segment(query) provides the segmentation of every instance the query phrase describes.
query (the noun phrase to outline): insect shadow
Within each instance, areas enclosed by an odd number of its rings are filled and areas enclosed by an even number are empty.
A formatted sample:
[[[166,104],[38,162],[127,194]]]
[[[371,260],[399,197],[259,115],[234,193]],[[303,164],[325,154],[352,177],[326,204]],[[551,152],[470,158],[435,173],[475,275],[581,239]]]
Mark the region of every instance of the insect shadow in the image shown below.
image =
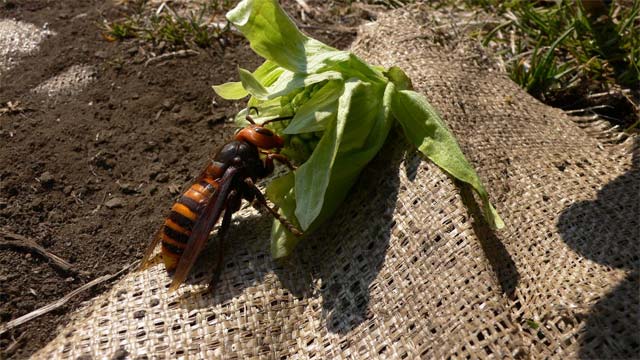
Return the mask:
[[[590,309],[584,330],[580,336],[580,358],[635,358],[640,351],[640,297],[637,292],[640,286],[640,141],[636,138],[634,146],[631,169],[600,189],[595,200],[577,202],[565,209],[560,216],[556,226],[566,244],[583,256],[602,265],[613,268],[626,270],[629,274],[614,289],[603,297]]]
[[[272,260],[269,248],[269,237],[273,218],[265,214],[255,214],[237,218],[233,220],[226,236],[223,250],[225,254],[221,270],[221,276],[214,288],[209,289],[207,286],[212,278],[217,258],[216,253],[221,249],[216,227],[216,234],[212,237],[194,265],[192,272],[183,283],[191,285],[202,286],[202,288],[184,292],[180,297],[180,303],[185,307],[191,310],[218,304],[223,304],[240,295],[248,288],[265,282],[269,276],[280,265]]]

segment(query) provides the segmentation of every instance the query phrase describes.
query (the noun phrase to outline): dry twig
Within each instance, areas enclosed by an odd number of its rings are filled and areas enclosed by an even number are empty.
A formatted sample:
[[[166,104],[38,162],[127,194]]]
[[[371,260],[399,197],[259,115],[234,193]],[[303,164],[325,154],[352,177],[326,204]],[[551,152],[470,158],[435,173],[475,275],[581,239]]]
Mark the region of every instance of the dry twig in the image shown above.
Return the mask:
[[[185,58],[190,56],[194,56],[199,54],[199,52],[191,49],[181,50],[156,56],[149,59],[145,62],[145,67],[151,64],[159,62],[166,60],[177,58]]]
[[[0,247],[10,247],[24,249],[28,250],[46,258],[52,262],[52,264],[61,270],[68,272],[75,272],[70,263],[59,257],[51,253],[31,239],[8,231],[4,229],[0,229],[0,237],[4,238],[6,241],[0,240]]]
[[[107,281],[120,275],[134,266],[139,262],[135,261],[114,274],[106,275],[100,277],[72,291],[63,297],[57,300],[31,312],[9,322],[0,325],[0,335],[14,328],[38,317],[56,309],[62,306],[66,303],[73,297],[78,294],[99,284]]]
[[[0,107],[0,115],[7,114],[12,114],[21,113],[28,109],[24,109],[26,108],[20,106],[20,101],[16,101],[14,102],[8,101],[4,107]]]

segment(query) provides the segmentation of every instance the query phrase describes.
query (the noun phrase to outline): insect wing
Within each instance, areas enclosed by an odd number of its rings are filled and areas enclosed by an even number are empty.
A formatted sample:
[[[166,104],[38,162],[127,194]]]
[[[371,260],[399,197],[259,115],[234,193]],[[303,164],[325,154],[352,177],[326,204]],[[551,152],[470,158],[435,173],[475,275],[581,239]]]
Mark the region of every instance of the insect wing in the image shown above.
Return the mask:
[[[150,262],[150,258],[154,250],[157,246],[161,239],[162,227],[160,227],[158,231],[157,231],[149,244],[146,249],[143,257],[140,264],[139,270],[143,270],[146,269]]]
[[[219,188],[211,197],[207,203],[206,206],[197,219],[194,225],[183,254],[181,256],[169,290],[170,291],[176,290],[186,278],[205,244],[211,230],[219,218],[224,208],[229,194],[232,189],[233,178],[237,174],[238,169],[234,167],[230,167],[225,172],[220,182]]]

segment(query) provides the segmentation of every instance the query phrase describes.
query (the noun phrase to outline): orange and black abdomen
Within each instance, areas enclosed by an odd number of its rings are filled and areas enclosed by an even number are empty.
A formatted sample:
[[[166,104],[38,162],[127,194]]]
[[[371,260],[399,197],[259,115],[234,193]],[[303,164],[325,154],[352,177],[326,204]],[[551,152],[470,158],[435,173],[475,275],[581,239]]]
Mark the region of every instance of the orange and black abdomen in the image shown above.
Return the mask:
[[[180,196],[176,203],[172,206],[170,215],[166,218],[162,229],[160,233],[162,244],[162,257],[167,271],[173,271],[177,266],[179,260],[186,247],[194,225],[204,206],[207,202],[214,194],[219,185],[218,181],[223,173],[223,169],[219,163],[212,162],[199,177],[197,181],[191,185],[189,189]]]

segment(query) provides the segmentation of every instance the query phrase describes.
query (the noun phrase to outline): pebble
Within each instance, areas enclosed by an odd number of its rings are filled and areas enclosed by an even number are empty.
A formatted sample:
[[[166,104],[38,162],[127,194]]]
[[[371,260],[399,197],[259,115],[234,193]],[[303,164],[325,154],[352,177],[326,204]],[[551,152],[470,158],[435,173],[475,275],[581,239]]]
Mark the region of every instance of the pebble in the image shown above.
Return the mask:
[[[135,193],[139,192],[139,190],[135,188],[136,187],[129,183],[118,183],[118,187],[119,186],[121,192],[125,194],[135,194]]]
[[[52,223],[60,223],[64,221],[64,216],[60,213],[55,210],[53,210],[49,212],[47,216],[47,220]]]
[[[181,187],[179,185],[175,184],[170,184],[168,188],[169,192],[173,195],[179,194],[180,192]]]
[[[50,185],[55,181],[53,175],[49,172],[48,171],[41,174],[39,179],[41,184],[44,186],[46,186]]]
[[[125,203],[123,199],[118,197],[115,197],[105,202],[105,206],[110,209],[116,208],[120,208],[123,207]]]
[[[166,110],[170,110],[173,106],[174,104],[172,99],[164,99],[162,102],[162,107]]]
[[[156,181],[164,183],[168,181],[169,179],[169,175],[166,173],[161,173],[156,176]]]

